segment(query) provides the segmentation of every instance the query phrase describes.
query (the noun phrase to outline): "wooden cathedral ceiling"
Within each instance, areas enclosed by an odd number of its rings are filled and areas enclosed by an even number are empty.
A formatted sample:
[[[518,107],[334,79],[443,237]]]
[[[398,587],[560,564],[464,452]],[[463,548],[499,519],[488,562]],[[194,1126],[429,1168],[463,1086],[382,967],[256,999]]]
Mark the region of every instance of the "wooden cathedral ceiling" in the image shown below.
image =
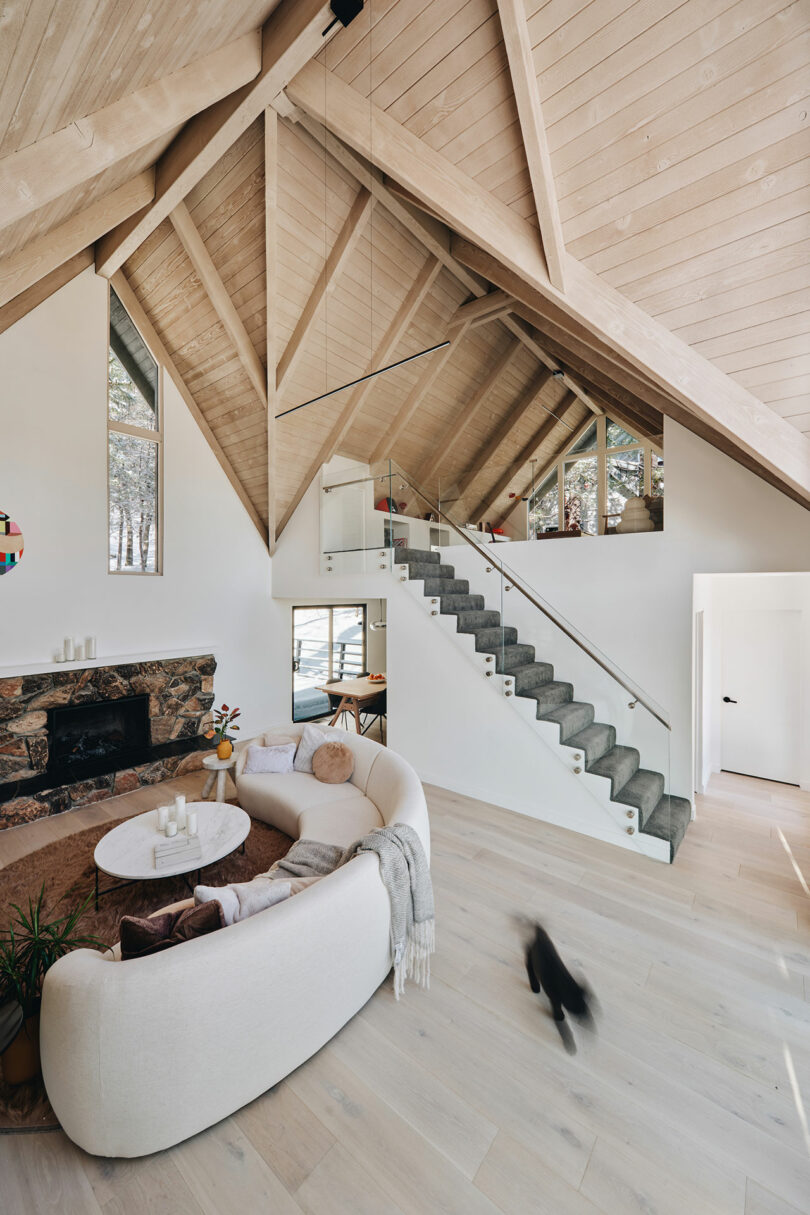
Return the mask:
[[[0,326],[5,327],[88,264],[111,278],[180,390],[258,528],[279,533],[322,462],[336,452],[360,461],[390,456],[470,517],[502,518],[532,467],[540,471],[603,409],[646,436],[661,434],[663,413],[677,419],[807,506],[810,502],[810,187],[808,6],[777,0],[371,0],[351,25],[322,36],[332,14],[319,0],[176,2],[160,0],[22,0],[2,6],[0,45]],[[449,348],[267,426],[269,416],[447,337]]]

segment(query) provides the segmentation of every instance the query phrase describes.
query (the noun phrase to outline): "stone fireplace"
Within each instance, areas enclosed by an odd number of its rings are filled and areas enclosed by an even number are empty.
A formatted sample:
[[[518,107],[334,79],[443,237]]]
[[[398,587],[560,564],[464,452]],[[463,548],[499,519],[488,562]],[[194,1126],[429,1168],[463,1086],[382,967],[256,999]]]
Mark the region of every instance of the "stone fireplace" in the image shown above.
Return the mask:
[[[203,655],[12,676],[0,679],[0,829],[71,809],[202,767],[203,755],[212,748],[203,735],[210,726],[215,658]]]

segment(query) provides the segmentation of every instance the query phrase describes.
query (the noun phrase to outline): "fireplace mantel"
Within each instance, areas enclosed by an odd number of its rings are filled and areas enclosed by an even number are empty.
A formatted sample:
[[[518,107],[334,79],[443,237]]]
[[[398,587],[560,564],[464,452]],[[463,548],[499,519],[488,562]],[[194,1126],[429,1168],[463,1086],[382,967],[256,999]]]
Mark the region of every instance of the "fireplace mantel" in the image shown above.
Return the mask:
[[[0,666],[0,679],[70,670],[83,670],[106,666],[127,665],[138,663],[215,654],[216,646],[209,644],[173,650],[117,655],[102,656],[94,659],[81,659],[69,662],[63,661],[43,661],[21,665]]]

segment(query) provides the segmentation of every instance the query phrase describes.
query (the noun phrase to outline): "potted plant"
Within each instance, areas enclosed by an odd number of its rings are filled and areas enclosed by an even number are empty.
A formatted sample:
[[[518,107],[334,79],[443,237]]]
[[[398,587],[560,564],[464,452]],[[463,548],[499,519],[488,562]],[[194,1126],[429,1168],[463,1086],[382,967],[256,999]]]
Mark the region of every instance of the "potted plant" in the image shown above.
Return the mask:
[[[45,890],[43,885],[35,901],[29,898],[27,912],[12,904],[15,916],[7,931],[0,933],[0,1002],[19,1006],[23,1019],[19,1032],[0,1057],[6,1083],[20,1084],[34,1077],[39,1070],[39,1013],[44,975],[56,960],[73,949],[85,947],[105,948],[104,943],[94,937],[77,932],[77,927],[89,904],[91,895],[72,911],[56,919],[47,919],[43,909]]]
[[[205,738],[217,738],[217,757],[222,760],[228,759],[232,753],[232,740],[228,735],[229,730],[237,732],[241,728],[234,722],[241,714],[239,707],[232,710],[224,702],[222,707],[213,711],[214,727],[206,733]]]

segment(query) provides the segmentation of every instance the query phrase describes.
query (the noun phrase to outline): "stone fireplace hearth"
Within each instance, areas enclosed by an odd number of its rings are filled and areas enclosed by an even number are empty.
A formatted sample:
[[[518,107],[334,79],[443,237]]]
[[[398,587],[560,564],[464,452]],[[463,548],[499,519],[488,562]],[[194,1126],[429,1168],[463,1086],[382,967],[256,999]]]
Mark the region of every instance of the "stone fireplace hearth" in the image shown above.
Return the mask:
[[[212,748],[203,735],[210,726],[215,660],[212,654],[57,671],[0,678],[0,830],[124,793],[201,767],[204,754]],[[130,703],[145,696],[148,737],[132,737],[132,749],[78,768],[66,768],[52,749],[51,733],[59,708],[98,705],[119,700]],[[88,713],[88,720],[104,715]]]

